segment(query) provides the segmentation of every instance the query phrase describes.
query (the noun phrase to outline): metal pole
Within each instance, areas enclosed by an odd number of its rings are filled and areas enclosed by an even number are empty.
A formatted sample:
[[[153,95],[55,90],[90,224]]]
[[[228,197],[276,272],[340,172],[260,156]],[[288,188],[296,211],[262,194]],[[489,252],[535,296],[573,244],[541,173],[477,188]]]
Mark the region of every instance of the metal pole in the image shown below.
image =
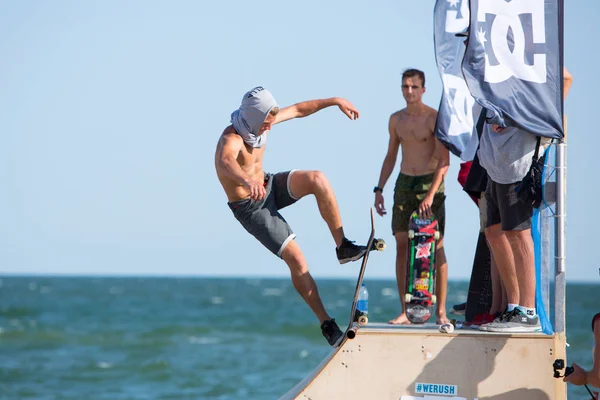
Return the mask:
[[[565,231],[566,209],[566,143],[557,144],[556,153],[556,189],[557,193],[556,212],[556,245],[555,243],[556,255],[555,286],[555,331],[560,333],[565,331],[565,307],[566,285],[566,265],[565,261],[566,255],[566,235]]]
[[[541,241],[541,255],[541,280],[540,284],[542,284],[541,290],[543,303],[545,307],[546,314],[550,319],[550,281],[551,267],[550,267],[554,260],[552,260],[554,247],[551,241],[552,234],[551,231],[551,224],[555,221],[549,206],[541,208],[539,217]],[[547,172],[550,168],[554,168],[554,165],[550,165],[547,159],[545,169]],[[548,149],[549,153],[554,154],[550,151],[555,149]],[[556,185],[552,185],[554,190],[556,189]]]

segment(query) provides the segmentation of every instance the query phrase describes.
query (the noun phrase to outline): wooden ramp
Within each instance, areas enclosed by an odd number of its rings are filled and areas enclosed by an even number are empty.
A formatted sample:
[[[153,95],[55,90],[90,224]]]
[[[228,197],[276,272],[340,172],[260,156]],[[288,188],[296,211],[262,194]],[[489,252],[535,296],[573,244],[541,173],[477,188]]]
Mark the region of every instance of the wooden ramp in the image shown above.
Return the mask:
[[[436,325],[428,324],[413,327],[396,326],[380,323],[370,323],[365,327],[358,328],[354,339],[345,339],[341,346],[333,351],[316,369],[280,399],[328,400],[341,399],[414,400],[418,399],[435,400],[447,399],[462,400],[486,399],[501,400],[566,400],[566,388],[562,380],[553,377],[553,361],[558,358],[565,359],[565,340],[563,335],[486,333],[470,329],[457,330],[449,334],[440,333]]]

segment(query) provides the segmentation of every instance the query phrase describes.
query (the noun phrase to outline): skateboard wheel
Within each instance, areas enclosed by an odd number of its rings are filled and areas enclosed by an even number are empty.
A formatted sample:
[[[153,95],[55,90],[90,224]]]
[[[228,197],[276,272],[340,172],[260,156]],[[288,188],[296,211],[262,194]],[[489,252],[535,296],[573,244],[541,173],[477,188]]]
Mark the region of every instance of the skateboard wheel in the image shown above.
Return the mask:
[[[434,238],[436,241],[440,239],[440,232],[438,231],[436,231],[434,235]]]
[[[413,239],[415,235],[415,234],[414,230],[409,230],[408,233],[408,237],[409,239]]]
[[[406,294],[405,295],[405,303],[409,303],[412,299],[412,295],[408,293]]]
[[[432,304],[436,304],[437,297],[435,296],[437,295],[432,295],[431,300]]]
[[[386,245],[384,240],[382,239],[376,239],[375,243],[375,247],[377,251],[382,251],[385,249]]]
[[[364,315],[361,315],[358,319],[358,324],[361,325],[366,325],[368,322],[368,317]]]

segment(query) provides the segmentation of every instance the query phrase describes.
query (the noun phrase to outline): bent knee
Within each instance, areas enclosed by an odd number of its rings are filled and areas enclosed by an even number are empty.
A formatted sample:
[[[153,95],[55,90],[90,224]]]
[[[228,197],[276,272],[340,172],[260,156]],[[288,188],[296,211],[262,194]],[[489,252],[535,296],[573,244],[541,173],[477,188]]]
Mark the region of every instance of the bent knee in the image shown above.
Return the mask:
[[[282,253],[282,258],[286,263],[290,269],[292,273],[302,274],[308,271],[306,260],[303,254],[298,246],[292,241],[284,250]]]

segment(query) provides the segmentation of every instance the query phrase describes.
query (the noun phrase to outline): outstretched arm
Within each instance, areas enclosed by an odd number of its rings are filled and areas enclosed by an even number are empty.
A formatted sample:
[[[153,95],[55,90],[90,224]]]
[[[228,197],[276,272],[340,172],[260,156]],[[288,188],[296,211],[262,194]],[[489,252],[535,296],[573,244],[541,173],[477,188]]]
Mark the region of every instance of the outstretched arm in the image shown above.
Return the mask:
[[[223,134],[218,143],[216,154],[216,161],[221,171],[231,179],[246,188],[249,192],[252,199],[257,200],[264,198],[266,193],[262,181],[254,180],[242,169],[237,161],[237,158],[244,144],[242,138],[236,134]]]
[[[400,143],[399,139],[395,132],[395,128],[394,115],[392,115],[389,120],[388,129],[390,135],[387,153],[382,166],[379,179],[377,186],[383,190],[383,189],[393,170],[396,162]],[[384,198],[382,192],[378,191],[375,194],[375,204],[376,212],[381,216],[385,215],[387,212],[384,205]]]
[[[593,366],[591,370],[587,371],[574,362],[572,365],[574,371],[569,375],[562,379],[569,383],[579,386],[586,384],[599,388],[600,386],[600,318],[595,320],[594,327],[594,333],[595,345],[593,353]]]
[[[359,117],[359,113],[353,105],[348,101],[342,98],[334,97],[335,98],[311,100],[298,103],[280,110],[276,117],[274,124],[286,121],[295,118],[302,118],[310,115],[328,107],[334,106],[338,106],[341,111],[351,119],[354,120]]]

